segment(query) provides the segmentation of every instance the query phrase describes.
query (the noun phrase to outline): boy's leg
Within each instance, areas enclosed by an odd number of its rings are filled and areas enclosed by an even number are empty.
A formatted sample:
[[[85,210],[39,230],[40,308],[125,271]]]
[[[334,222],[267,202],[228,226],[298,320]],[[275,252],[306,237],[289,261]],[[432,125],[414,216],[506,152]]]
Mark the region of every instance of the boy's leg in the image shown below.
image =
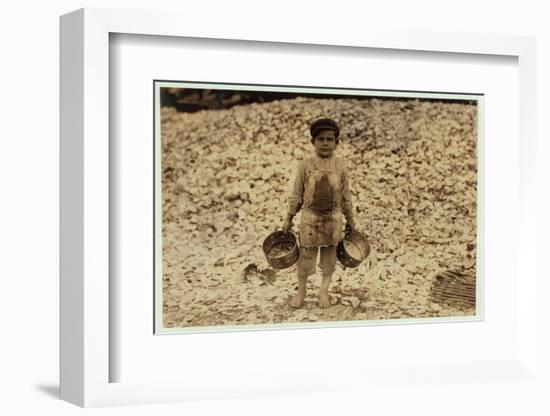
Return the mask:
[[[303,247],[299,247],[299,257],[297,263],[298,291],[296,295],[290,301],[290,306],[297,308],[302,306],[306,293],[306,288],[308,276],[315,273],[316,269],[316,260],[318,251],[318,247],[309,248]]]
[[[321,247],[320,252],[320,267],[322,271],[322,278],[319,295],[319,307],[326,308],[331,306],[330,299],[328,291],[332,276],[335,270],[337,256],[336,255],[336,250],[338,246],[334,245],[329,247]]]

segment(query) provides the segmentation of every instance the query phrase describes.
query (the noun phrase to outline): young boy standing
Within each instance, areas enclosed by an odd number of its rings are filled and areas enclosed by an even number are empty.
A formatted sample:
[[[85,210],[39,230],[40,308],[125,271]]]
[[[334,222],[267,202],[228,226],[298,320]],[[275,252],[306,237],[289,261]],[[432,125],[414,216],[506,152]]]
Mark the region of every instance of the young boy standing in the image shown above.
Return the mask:
[[[314,147],[314,155],[299,162],[292,193],[289,198],[287,215],[282,227],[285,232],[290,230],[294,216],[301,209],[301,213],[298,238],[299,244],[299,257],[297,263],[298,292],[290,301],[291,306],[297,308],[302,306],[306,293],[306,287],[308,276],[316,272],[317,255],[320,251],[320,266],[322,273],[322,280],[319,295],[319,306],[325,308],[330,306],[328,290],[337,259],[336,249],[342,233],[342,216],[346,217],[346,228],[356,230],[356,226],[353,216],[353,208],[347,172],[343,160],[333,155],[339,141],[340,128],[335,121],[327,118],[320,118],[310,125],[311,142]]]

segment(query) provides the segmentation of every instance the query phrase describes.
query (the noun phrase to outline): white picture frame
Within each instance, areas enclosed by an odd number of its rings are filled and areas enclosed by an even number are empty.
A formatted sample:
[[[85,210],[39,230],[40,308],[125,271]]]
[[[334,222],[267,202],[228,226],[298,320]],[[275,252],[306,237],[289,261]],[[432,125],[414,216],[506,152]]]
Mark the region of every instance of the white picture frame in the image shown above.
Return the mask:
[[[363,30],[361,34],[345,32],[327,34],[322,31],[277,30],[277,26],[265,25],[251,28],[245,36],[233,33],[230,25],[219,25],[207,30],[189,19],[183,27],[178,14],[96,9],[82,9],[61,17],[61,153],[60,226],[61,252],[60,275],[60,394],[62,399],[84,407],[180,401],[196,398],[249,396],[268,394],[317,392],[347,388],[340,377],[333,377],[322,383],[314,373],[272,374],[270,379],[244,381],[231,385],[231,375],[221,375],[215,384],[206,378],[178,381],[110,382],[109,365],[116,358],[110,352],[109,297],[109,168],[109,35],[113,33],[307,44],[341,47],[376,48],[449,53],[504,55],[518,58],[520,95],[519,96],[520,178],[520,216],[518,226],[518,269],[523,271],[517,296],[518,342],[517,354],[496,362],[483,361],[456,366],[452,363],[443,363],[439,366],[419,366],[419,379],[428,379],[440,371],[450,380],[457,378],[478,382],[480,378],[471,374],[481,370],[501,374],[508,380],[536,380],[536,327],[535,216],[534,179],[535,107],[535,40],[531,37],[466,33],[445,33],[381,31],[374,29]],[[354,383],[375,384],[380,380],[391,383],[396,374],[394,369],[382,368],[367,373],[343,368],[331,373],[347,377],[353,375]]]

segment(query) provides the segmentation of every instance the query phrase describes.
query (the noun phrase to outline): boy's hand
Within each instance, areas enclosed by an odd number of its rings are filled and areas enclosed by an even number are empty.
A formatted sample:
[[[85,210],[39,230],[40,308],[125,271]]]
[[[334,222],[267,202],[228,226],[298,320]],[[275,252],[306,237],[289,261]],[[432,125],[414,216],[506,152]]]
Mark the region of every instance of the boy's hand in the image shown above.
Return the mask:
[[[285,232],[289,232],[290,228],[291,228],[292,224],[293,217],[291,215],[287,215],[287,216],[284,221],[282,226],[282,230]]]
[[[346,224],[345,228],[345,232],[347,233],[352,231],[359,232],[357,226],[354,221],[350,222],[351,221],[347,221]]]

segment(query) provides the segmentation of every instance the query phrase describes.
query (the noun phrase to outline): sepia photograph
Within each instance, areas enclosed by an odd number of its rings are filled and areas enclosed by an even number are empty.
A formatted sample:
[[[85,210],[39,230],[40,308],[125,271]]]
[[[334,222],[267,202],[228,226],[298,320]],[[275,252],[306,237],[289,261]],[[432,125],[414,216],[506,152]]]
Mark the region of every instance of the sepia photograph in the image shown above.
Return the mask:
[[[481,183],[483,98],[480,94],[369,90],[362,89],[163,81],[154,81],[154,148],[155,182],[154,197],[155,333],[265,329],[467,320],[480,319],[482,312],[482,196]]]

